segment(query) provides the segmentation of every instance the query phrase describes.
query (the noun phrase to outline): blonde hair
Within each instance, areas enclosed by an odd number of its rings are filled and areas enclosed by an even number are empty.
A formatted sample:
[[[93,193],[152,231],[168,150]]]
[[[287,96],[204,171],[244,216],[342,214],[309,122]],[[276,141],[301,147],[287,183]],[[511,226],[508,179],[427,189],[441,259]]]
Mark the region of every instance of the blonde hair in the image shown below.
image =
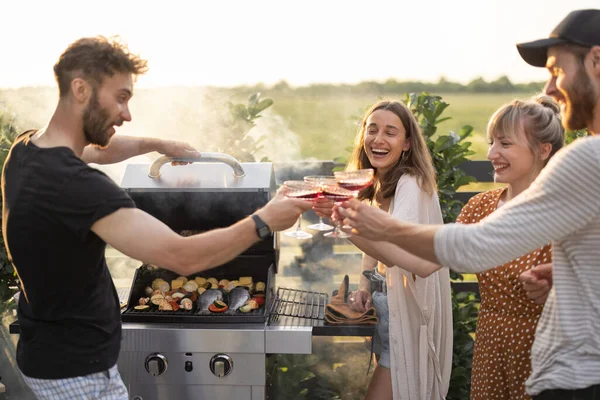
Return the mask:
[[[550,143],[552,147],[549,157],[541,164],[545,166],[548,161],[558,150],[564,146],[565,132],[561,122],[559,105],[550,97],[545,95],[538,95],[529,100],[514,100],[500,107],[491,117],[487,127],[487,137],[490,142],[496,137],[505,137],[513,142],[519,142],[518,132],[522,131],[525,135],[529,147],[535,156],[536,164],[541,162],[540,144]]]
[[[392,197],[395,193],[396,187],[400,177],[404,174],[415,176],[420,187],[429,195],[433,195],[436,190],[436,175],[431,156],[423,135],[416,119],[407,106],[400,102],[394,101],[380,101],[372,106],[365,114],[359,127],[355,140],[355,145],[347,166],[347,170],[354,170],[368,168],[374,168],[370,162],[364,149],[364,142],[366,123],[371,114],[378,110],[384,110],[391,111],[399,117],[406,132],[406,139],[410,144],[409,150],[403,152],[396,164],[384,177],[378,176],[378,184],[362,190],[357,198],[373,200],[377,191],[385,198]]]

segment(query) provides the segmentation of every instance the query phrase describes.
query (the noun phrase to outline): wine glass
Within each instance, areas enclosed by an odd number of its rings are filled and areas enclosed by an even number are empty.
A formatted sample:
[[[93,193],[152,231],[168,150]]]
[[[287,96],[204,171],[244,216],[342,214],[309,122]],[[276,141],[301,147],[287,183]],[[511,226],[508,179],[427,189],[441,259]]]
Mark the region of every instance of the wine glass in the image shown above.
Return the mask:
[[[319,196],[320,192],[319,187],[307,182],[298,180],[296,181],[293,180],[289,181],[285,181],[284,184],[287,188],[286,197],[310,200],[314,200]],[[302,230],[301,227],[302,215],[300,215],[296,229],[296,230],[284,233],[284,235],[298,239],[309,239],[313,237],[312,234]]]
[[[370,168],[366,169],[362,169],[351,171],[338,171],[334,172],[337,183],[340,187],[350,191],[353,197],[357,197],[360,191],[370,186],[374,183],[374,170]]]
[[[333,172],[339,186],[353,192],[355,198],[359,193],[363,189],[364,189],[372,185],[374,181],[374,170],[369,168],[370,169],[363,169],[351,171],[339,171]]]
[[[340,204],[347,200],[351,200],[354,196],[353,192],[349,190],[343,188],[338,185],[324,185],[322,189],[322,196],[329,199],[334,201],[336,204]],[[340,224],[336,224],[334,231],[324,234],[325,237],[342,238],[347,238],[352,236],[340,230]]]
[[[305,182],[310,183],[318,187],[321,192],[318,197],[322,197],[322,189],[324,185],[333,185],[337,184],[335,176],[315,175],[305,176],[304,179]],[[334,226],[324,223],[323,218],[319,215],[319,222],[315,224],[309,225],[308,228],[320,231],[328,231],[334,229]]]

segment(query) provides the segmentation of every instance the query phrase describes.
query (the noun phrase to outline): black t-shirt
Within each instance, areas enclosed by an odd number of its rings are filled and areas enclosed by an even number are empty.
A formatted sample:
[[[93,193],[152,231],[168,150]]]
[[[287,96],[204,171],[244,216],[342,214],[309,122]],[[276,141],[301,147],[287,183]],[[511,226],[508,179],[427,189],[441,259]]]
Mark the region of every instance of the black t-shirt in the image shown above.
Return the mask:
[[[107,267],[104,253],[107,244],[89,229],[98,220],[124,207],[136,207],[129,196],[105,174],[87,165],[67,147],[39,148],[30,141],[31,131],[20,136],[12,147],[4,168],[3,177],[4,208],[3,213],[7,246],[23,286],[18,306],[18,317],[21,331],[17,351],[18,366],[26,376],[44,379],[58,379],[85,375],[102,371],[115,365],[119,354],[121,335],[120,307],[117,294]]]

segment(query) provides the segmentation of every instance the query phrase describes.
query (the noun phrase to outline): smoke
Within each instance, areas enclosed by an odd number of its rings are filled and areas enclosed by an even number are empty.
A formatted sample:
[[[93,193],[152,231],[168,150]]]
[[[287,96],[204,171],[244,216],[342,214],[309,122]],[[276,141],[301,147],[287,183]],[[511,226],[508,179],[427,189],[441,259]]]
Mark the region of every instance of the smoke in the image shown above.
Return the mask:
[[[231,118],[226,102],[231,100],[226,91],[214,88],[196,87],[167,87],[169,88],[137,89],[129,105],[133,120],[118,128],[117,134],[141,137],[150,137],[187,142],[200,151],[215,151],[221,137],[230,133],[227,123]],[[41,128],[48,122],[55,108],[58,98],[57,88],[41,87],[25,88],[0,90],[0,112],[8,112],[13,115],[22,130]],[[258,162],[264,157],[272,161],[289,161],[302,159],[299,138],[288,126],[285,119],[271,110],[267,108],[255,122],[256,126],[250,130],[249,136],[256,140],[264,136],[261,142],[262,148],[254,155]],[[97,166],[119,184],[128,163],[150,163],[160,155],[157,153],[151,153],[116,164]]]
[[[275,114],[272,110],[268,109],[261,114],[262,116],[256,122],[256,126],[249,132],[249,136],[256,140],[262,137],[265,137],[261,143],[263,148],[255,154],[257,161],[260,161],[263,157],[267,157],[270,161],[277,162],[279,161],[284,162],[302,160],[300,149],[299,136],[289,129],[286,122],[282,116]]]

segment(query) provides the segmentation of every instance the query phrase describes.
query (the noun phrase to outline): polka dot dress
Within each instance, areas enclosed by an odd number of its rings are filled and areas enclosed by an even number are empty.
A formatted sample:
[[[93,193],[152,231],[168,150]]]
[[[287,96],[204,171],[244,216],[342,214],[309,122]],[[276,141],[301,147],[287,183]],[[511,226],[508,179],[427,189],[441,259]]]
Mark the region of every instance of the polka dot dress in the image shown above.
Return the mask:
[[[505,400],[530,399],[525,390],[525,382],[531,372],[530,353],[536,325],[543,307],[534,303],[528,299],[522,285],[518,279],[521,273],[537,265],[551,262],[551,246],[547,245],[541,248],[507,263],[477,275],[481,297],[481,305],[478,316],[472,366],[471,389],[470,400],[488,400],[501,399]],[[456,222],[467,224],[478,222],[496,210],[501,195],[507,188],[501,188],[476,195],[463,208]]]

